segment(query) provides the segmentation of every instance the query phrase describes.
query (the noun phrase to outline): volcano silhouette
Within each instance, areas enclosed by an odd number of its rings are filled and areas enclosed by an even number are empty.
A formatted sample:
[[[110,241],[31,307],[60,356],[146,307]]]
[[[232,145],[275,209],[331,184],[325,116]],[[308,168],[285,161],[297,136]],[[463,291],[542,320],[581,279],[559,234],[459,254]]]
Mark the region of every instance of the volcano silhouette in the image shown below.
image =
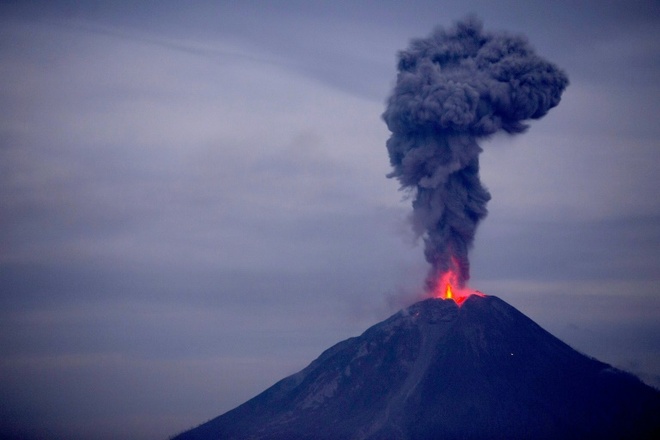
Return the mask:
[[[303,370],[280,381],[259,395],[230,411],[178,436],[175,440],[230,439],[292,440],[461,439],[616,439],[660,438],[660,392],[631,375],[578,352],[550,334],[510,305],[495,296],[471,296],[459,307],[452,300],[428,299],[417,303],[365,331],[361,336],[348,339],[330,348]]]

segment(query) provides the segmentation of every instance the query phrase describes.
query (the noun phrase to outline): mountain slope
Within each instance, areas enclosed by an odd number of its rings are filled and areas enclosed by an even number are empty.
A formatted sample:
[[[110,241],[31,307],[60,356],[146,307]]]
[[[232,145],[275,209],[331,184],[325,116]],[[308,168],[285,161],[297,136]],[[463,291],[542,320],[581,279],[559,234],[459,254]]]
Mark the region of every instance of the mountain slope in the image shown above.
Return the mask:
[[[286,378],[242,405],[196,428],[177,436],[175,440],[228,439],[380,439],[561,438],[660,438],[660,393],[632,376],[581,354],[551,335],[517,310],[498,298],[472,296],[459,307],[451,300],[430,299],[417,303],[369,329],[360,336],[343,341],[329,349],[302,371]]]

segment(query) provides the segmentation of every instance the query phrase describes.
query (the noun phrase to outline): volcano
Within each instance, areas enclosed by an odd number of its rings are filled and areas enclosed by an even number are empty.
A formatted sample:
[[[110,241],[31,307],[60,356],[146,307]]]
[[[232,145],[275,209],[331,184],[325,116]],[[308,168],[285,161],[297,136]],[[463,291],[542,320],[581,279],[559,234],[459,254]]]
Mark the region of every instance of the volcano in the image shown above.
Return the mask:
[[[240,406],[191,430],[176,436],[175,440],[228,439],[294,440],[458,439],[617,439],[660,438],[660,391],[646,385],[634,376],[580,353],[550,334],[513,307],[497,297],[472,295],[459,305],[452,300],[428,299],[417,303],[366,330],[361,336],[348,339],[330,348],[303,370],[284,379]]]

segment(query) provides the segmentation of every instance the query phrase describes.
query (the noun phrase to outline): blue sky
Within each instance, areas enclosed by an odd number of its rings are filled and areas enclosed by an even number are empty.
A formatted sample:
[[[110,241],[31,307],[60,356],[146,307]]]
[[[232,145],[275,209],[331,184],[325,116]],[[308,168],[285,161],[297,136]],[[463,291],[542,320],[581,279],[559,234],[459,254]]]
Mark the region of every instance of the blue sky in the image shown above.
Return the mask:
[[[474,11],[488,29],[525,34],[538,53],[566,71],[571,82],[559,106],[519,137],[496,136],[482,144],[481,176],[492,197],[471,253],[471,287],[500,297],[579,350],[637,374],[660,387],[660,214],[658,152],[660,101],[660,6],[650,1],[541,1],[217,2],[2,2],[0,13],[0,429],[43,438],[164,438],[229,410],[307,364],[334,343],[357,334],[419,297],[428,266],[407,222],[411,203],[386,174],[390,171],[385,142],[389,135],[381,116],[395,79],[396,55],[413,38],[427,36],[436,25],[446,26]]]

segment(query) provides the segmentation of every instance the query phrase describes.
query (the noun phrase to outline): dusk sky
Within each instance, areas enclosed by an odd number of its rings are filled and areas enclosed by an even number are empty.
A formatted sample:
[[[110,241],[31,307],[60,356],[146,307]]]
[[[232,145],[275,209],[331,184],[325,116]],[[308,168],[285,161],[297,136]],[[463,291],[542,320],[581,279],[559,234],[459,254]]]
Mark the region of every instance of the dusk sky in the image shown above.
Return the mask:
[[[648,383],[660,387],[660,123],[660,4],[656,1],[466,1],[112,1],[0,1],[0,432],[46,439],[164,439],[230,410],[286,376],[303,368],[330,346],[354,335],[421,298],[428,265],[408,223],[412,203],[393,178],[385,144],[390,134],[381,116],[396,79],[396,54],[411,42],[474,12],[487,29],[526,35],[538,54],[562,68],[571,80],[560,104],[520,136],[497,135],[482,143],[481,176],[492,197],[471,251],[471,287],[503,299],[579,351],[637,374]]]

